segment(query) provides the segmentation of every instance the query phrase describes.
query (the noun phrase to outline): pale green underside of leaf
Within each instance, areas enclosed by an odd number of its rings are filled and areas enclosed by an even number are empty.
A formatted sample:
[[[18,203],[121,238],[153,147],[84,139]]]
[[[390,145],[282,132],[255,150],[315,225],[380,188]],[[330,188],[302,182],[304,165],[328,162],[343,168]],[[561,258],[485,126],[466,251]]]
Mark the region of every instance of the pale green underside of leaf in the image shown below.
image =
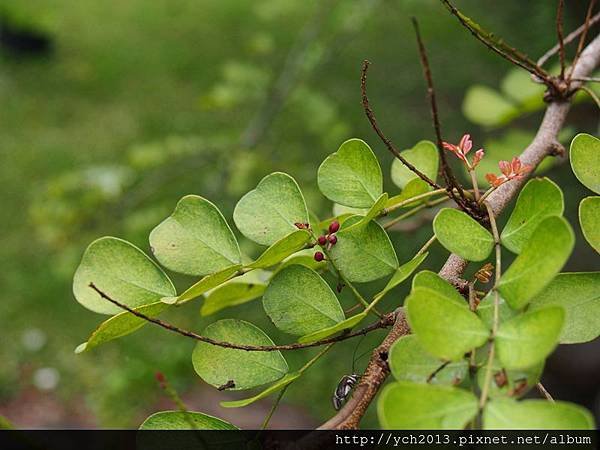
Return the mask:
[[[443,360],[431,356],[422,346],[415,335],[404,336],[394,343],[390,350],[388,361],[394,378],[399,381],[409,381],[417,383],[428,383],[429,377],[433,374],[444,364]],[[463,381],[468,374],[468,366],[467,362],[465,359],[448,364],[433,377],[429,382],[433,384],[456,385]]]
[[[564,402],[549,402],[545,400],[531,400],[517,401],[509,399],[495,399],[488,403],[484,411],[483,418],[484,429],[531,429],[535,430],[546,429],[568,430],[585,429],[591,430],[595,427],[593,418],[589,411],[578,405]]]
[[[571,143],[570,152],[570,158],[572,170],[580,182],[595,193],[600,194],[600,139],[585,133],[581,133],[576,136]]]
[[[457,361],[463,357],[466,352],[482,345],[486,342],[490,332],[476,314],[470,311],[465,301],[461,305],[450,297],[445,296],[443,292],[429,288],[418,287],[413,289],[405,303],[408,313],[408,320],[412,330],[425,350],[432,355],[445,360]]]
[[[257,260],[245,266],[248,268],[256,269],[261,268],[267,268],[279,263],[289,256],[305,247],[311,237],[310,233],[306,230],[297,230],[277,241],[264,251],[257,259]]]
[[[220,402],[220,406],[227,408],[235,408],[247,406],[270,395],[283,389],[292,383],[301,376],[301,372],[293,372],[287,374],[280,380],[254,396],[248,398],[232,401],[226,401]]]
[[[272,279],[263,297],[263,304],[265,311],[277,328],[287,333],[297,336],[303,336],[335,325],[344,319],[344,314],[337,298],[327,283],[314,271],[302,265],[291,265],[278,272]]]
[[[470,261],[481,261],[487,258],[490,254],[494,245],[494,239],[490,232],[483,227],[467,214],[459,210],[448,208],[444,208],[438,213],[433,222],[433,226],[436,237],[441,244],[448,250]]]
[[[519,255],[500,279],[498,286],[499,292],[507,303],[514,309],[521,309],[550,282],[561,269],[566,262],[574,246],[574,235],[568,222],[561,217],[553,216],[545,219],[539,224]]]
[[[436,146],[432,141],[419,141],[412,149],[402,151],[401,156],[429,178],[434,181],[437,177],[439,160],[438,151]],[[419,177],[404,165],[397,157],[393,162],[391,168],[391,176],[393,183],[401,189],[404,189],[409,182]]]
[[[112,237],[103,237],[91,243],[86,250],[80,264],[75,273],[73,281],[73,293],[78,302],[88,309],[103,314],[118,314],[124,310],[103,298],[89,286],[91,282],[105,294],[121,303],[133,308],[159,301],[163,297],[174,296],[176,292],[174,287],[167,275],[149,258],[138,248],[126,241]]]
[[[546,218],[552,216],[562,216],[564,208],[564,201],[562,192],[556,184],[547,178],[538,178],[529,181],[520,193],[515,207],[512,212],[510,217],[501,234],[501,242],[506,248],[515,253],[519,254],[533,233],[536,227]]]
[[[531,301],[530,310],[534,310],[553,305],[561,306],[565,312],[565,322],[559,341],[564,344],[570,344],[588,342],[600,336],[600,272],[586,273],[563,273],[556,276],[548,286]]]
[[[371,221],[365,224],[360,224],[361,216],[354,216],[345,221],[337,235],[337,243],[329,252],[334,264],[347,279],[352,282],[366,282],[378,279],[390,274],[398,268],[398,262],[397,257],[389,237],[383,228],[376,221]]]
[[[81,344],[76,348],[75,353],[79,353],[86,351],[112,340],[125,336],[134,332],[144,326],[147,322],[146,320],[138,317],[127,311],[123,311],[101,323],[95,331],[90,336],[87,342]],[[135,311],[139,312],[149,317],[156,317],[169,306],[161,301],[135,308]]]
[[[216,387],[222,386],[232,380],[235,384],[234,390],[243,390],[263,385],[277,380],[283,377],[289,370],[287,363],[280,351],[264,352],[252,352],[221,347],[202,342],[198,342],[192,354],[192,360],[195,371],[204,381]],[[204,330],[203,335],[211,339],[238,344],[261,346],[270,346],[274,345],[273,341],[259,328],[245,321],[233,319],[225,319],[211,324]]]
[[[188,430],[192,429],[201,430],[237,430],[238,428],[231,424],[223,420],[203,413],[187,411],[162,411],[153,414],[146,419],[140,426],[140,430]]]
[[[305,201],[301,191],[295,180],[287,174],[279,172],[275,172],[263,178],[258,184],[256,188],[243,196],[236,205],[233,216],[237,228],[249,239],[262,245],[271,245],[297,229],[294,223],[309,223],[309,217]]]
[[[600,197],[596,196],[594,197],[588,197],[582,200],[579,207],[579,220],[582,231],[585,238],[592,247],[600,254]]]
[[[231,229],[222,214],[214,204],[200,196],[189,195],[182,198],[171,215],[150,232],[149,242],[154,255],[161,264],[171,270],[184,274],[201,276],[217,272],[227,267],[241,262],[240,249]]]
[[[165,298],[163,301],[170,304],[175,303],[181,304],[191,300],[200,296],[212,289],[220,285],[226,281],[237,275],[242,267],[240,264],[223,269],[222,271],[206,276],[190,287],[176,298]]]
[[[370,208],[383,191],[383,179],[381,169],[375,155],[369,146],[363,141],[359,139],[351,139],[342,143],[337,152],[327,157],[320,166],[318,170],[318,185],[320,190],[328,199],[343,205],[356,208]]]
[[[553,351],[557,344],[564,323],[565,313],[562,307],[550,306],[519,315],[501,324],[497,331],[496,344],[497,356],[503,367],[510,369],[521,369],[530,367],[540,363]]]
[[[453,387],[423,384],[417,384],[403,381],[392,383],[385,387],[379,398],[377,406],[379,421],[384,429],[436,429],[440,430],[461,429],[477,414],[477,399],[471,392]]]
[[[334,335],[342,331],[347,330],[352,328],[358,324],[367,316],[368,312],[361,312],[330,327],[323,329],[317,331],[303,336],[298,339],[298,343],[306,343],[318,341]]]

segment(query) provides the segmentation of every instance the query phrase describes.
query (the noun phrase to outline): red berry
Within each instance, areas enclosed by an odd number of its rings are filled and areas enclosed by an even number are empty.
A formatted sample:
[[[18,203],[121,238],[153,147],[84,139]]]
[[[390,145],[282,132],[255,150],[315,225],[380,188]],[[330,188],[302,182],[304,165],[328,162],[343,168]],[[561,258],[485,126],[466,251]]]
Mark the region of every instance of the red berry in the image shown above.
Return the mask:
[[[315,261],[319,262],[323,261],[325,257],[323,253],[321,252],[316,252],[314,255],[314,257]]]
[[[335,245],[337,243],[337,239],[336,235],[332,234],[331,234],[328,239],[330,244],[333,245]]]
[[[336,220],[329,225],[329,231],[330,233],[334,233],[338,231],[340,227],[340,223]]]
[[[327,242],[327,237],[323,235],[318,237],[318,244],[322,246],[324,246]]]

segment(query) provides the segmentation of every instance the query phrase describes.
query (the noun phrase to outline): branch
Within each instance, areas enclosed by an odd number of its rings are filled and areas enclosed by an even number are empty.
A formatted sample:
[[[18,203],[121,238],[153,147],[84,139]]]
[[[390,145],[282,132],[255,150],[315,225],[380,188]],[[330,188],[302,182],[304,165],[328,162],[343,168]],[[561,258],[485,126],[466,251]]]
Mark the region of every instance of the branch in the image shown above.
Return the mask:
[[[577,48],[575,56],[572,63],[572,68],[576,68],[578,60],[583,50],[588,31],[591,25],[592,17],[592,13],[595,7],[597,0],[590,0],[584,23],[582,26],[582,31],[580,39]],[[569,80],[572,77],[572,73],[569,74]]]
[[[372,356],[367,367],[367,371],[361,379],[361,385],[355,391],[353,396],[342,410],[332,418],[321,426],[321,429],[357,428],[362,417],[389,373],[389,369],[376,350]],[[571,105],[567,100],[555,99],[549,103],[542,122],[534,139],[520,156],[521,161],[537,167],[542,160],[551,153],[556,144],[559,132],[563,126]],[[521,177],[503,185],[490,195],[487,201],[494,215],[498,216],[516,195],[527,179]],[[581,78],[589,76],[600,63],[600,36],[597,36],[586,48],[582,53],[578,64],[573,70],[573,78]],[[440,276],[456,286],[468,285],[461,277],[469,262],[452,253],[439,273]],[[400,322],[405,316],[398,313],[396,323],[379,348],[387,352],[393,343],[400,337],[409,333],[408,326],[401,326]],[[577,82],[573,82],[571,87],[576,88],[581,85]]]
[[[117,301],[102,291],[92,282],[88,286],[96,291],[102,298],[138,317],[146,321],[159,326],[171,332],[199,341],[212,345],[227,348],[248,351],[261,351],[265,352],[293,350],[320,346],[346,340],[354,337],[361,336],[378,329],[391,327],[395,322],[396,318],[396,313],[392,312],[385,315],[377,321],[368,326],[354,332],[344,334],[308,343],[299,343],[268,346],[259,346],[240,344],[215,340],[198,334],[192,331],[180,328],[169,323],[156,318],[150,317],[130,307]]]
[[[361,72],[361,93],[363,109],[373,129],[390,152],[398,159],[410,170],[429,185],[435,189],[441,189],[441,187],[427,176],[420,171],[402,156],[390,139],[385,136],[379,127],[374,113],[371,107],[367,93],[366,86],[367,78],[367,74],[370,62],[364,59]],[[453,195],[449,193],[448,195]]]
[[[564,0],[559,0],[557,10],[556,24],[556,28],[559,50],[560,72],[560,78],[564,80],[565,70],[565,49],[563,31],[563,20]]]

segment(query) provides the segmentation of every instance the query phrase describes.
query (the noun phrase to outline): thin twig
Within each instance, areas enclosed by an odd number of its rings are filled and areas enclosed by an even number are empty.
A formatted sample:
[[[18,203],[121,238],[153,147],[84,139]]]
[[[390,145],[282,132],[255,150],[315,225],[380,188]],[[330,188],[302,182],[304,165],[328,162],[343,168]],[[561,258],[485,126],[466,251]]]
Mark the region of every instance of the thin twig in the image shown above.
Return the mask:
[[[564,80],[565,72],[565,49],[563,31],[563,18],[564,4],[564,0],[559,0],[557,9],[556,22],[556,29],[559,48],[560,72],[560,79]]]
[[[600,99],[593,90],[590,89],[583,85],[576,88],[579,90],[586,92],[592,99],[596,104],[599,109],[600,109]]]
[[[444,369],[449,365],[451,361],[449,360],[444,362],[431,373],[428,377],[426,381],[428,383],[429,383]]]
[[[583,50],[589,29],[591,25],[592,17],[592,13],[595,6],[597,0],[590,0],[587,11],[580,39],[577,48],[575,56],[572,63],[571,68],[569,75],[569,82],[572,78],[571,77],[573,70],[576,66],[580,56]]]
[[[392,326],[395,320],[395,313],[388,313],[376,322],[355,332],[345,334],[308,343],[299,343],[268,346],[259,346],[240,344],[215,340],[198,334],[192,331],[183,329],[159,319],[150,317],[132,308],[117,301],[106,294],[102,291],[92,282],[88,286],[96,291],[102,298],[144,320],[155,324],[167,330],[208,344],[226,348],[248,351],[278,351],[295,350],[305,348],[316,347],[349,339],[354,337],[361,336],[375,330]]]
[[[433,83],[433,79],[425,47],[420,32],[417,20],[413,16],[412,21],[416,37],[423,72],[427,85],[427,90],[434,130],[436,137],[436,143],[441,164],[440,170],[445,181],[448,194],[451,196],[462,209],[468,209],[468,203],[464,193],[462,187],[455,177],[447,161],[445,150],[444,150],[435,91]],[[454,194],[454,189],[458,190],[458,195]]]
[[[566,45],[570,43],[585,32],[587,33],[585,23],[567,35],[564,39],[564,44]],[[554,55],[558,52],[560,47],[558,43],[537,60],[537,65],[541,67]],[[588,26],[588,29],[600,21],[600,12],[590,18]],[[575,64],[576,60],[573,61]]]
[[[374,113],[370,105],[366,87],[367,77],[367,73],[370,62],[364,59],[361,72],[361,93],[363,109],[373,129],[382,141],[388,150],[410,170],[429,185],[436,189],[441,189],[441,186],[419,170],[402,156],[399,150],[395,146],[389,138],[387,138],[379,127]]]
[[[537,388],[540,393],[549,401],[554,403],[554,400],[552,396],[546,389],[541,382],[538,382],[536,385]]]

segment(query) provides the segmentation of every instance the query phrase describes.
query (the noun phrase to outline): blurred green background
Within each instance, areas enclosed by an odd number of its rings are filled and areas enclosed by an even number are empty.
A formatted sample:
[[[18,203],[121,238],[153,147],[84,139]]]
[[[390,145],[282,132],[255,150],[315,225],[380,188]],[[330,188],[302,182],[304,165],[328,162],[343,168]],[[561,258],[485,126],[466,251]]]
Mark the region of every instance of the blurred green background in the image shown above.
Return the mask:
[[[466,91],[476,83],[496,89],[511,67],[471,38],[436,0],[253,0],[77,0],[3,0],[0,6],[0,236],[0,328],[0,412],[20,427],[137,427],[150,412],[174,407],[159,389],[152,374],[162,370],[191,408],[224,417],[245,428],[260,425],[272,398],[242,410],[222,410],[217,404],[224,396],[204,384],[193,372],[190,357],[193,343],[149,326],[137,333],[78,356],[72,352],[104,318],[84,309],[72,298],[71,277],[87,244],[103,234],[122,237],[148,251],[147,233],[170,213],[179,198],[193,192],[214,201],[229,220],[236,200],[274,169],[288,172],[300,182],[310,207],[323,218],[331,213],[331,205],[316,190],[316,170],[322,159],[348,137],[360,137],[371,143],[388,175],[391,159],[368,125],[360,108],[359,73],[362,59],[371,59],[370,95],[383,129],[404,149],[433,136],[410,15],[419,17],[435,76],[445,137],[455,141],[466,131],[471,131],[476,144],[501,145],[507,127],[482,127],[465,118],[462,107]],[[555,1],[465,0],[456,2],[466,12],[531,55],[538,56],[554,44]],[[340,376],[351,371],[355,340],[344,343],[289,389],[272,427],[312,427],[333,413],[328,399]],[[557,397],[580,402],[597,411],[600,362],[597,342],[559,350],[548,364],[547,386]],[[282,343],[289,338],[276,333],[255,301],[202,320],[195,301],[166,318],[197,331],[214,319],[232,315],[254,321]],[[413,222],[392,236],[401,262],[407,259],[431,234],[430,223]],[[575,225],[576,204],[585,194],[565,164],[558,164],[547,173],[562,185],[567,195],[567,215]],[[541,118],[535,110],[511,123],[510,154],[518,153]],[[570,130],[597,133],[598,112],[591,103],[581,103],[569,117]],[[567,270],[598,270],[598,258],[581,239]],[[568,2],[566,25],[571,30],[582,20],[587,1]],[[286,354],[293,369],[315,351]],[[436,270],[446,254],[438,247],[426,265]],[[382,339],[377,332],[360,343],[359,355]],[[402,300],[402,289],[388,300],[389,309]],[[174,277],[179,288],[192,284],[192,278]],[[377,427],[373,410],[363,424]],[[242,250],[254,255],[258,249],[246,243]],[[357,369],[364,367],[366,356],[357,362]]]

